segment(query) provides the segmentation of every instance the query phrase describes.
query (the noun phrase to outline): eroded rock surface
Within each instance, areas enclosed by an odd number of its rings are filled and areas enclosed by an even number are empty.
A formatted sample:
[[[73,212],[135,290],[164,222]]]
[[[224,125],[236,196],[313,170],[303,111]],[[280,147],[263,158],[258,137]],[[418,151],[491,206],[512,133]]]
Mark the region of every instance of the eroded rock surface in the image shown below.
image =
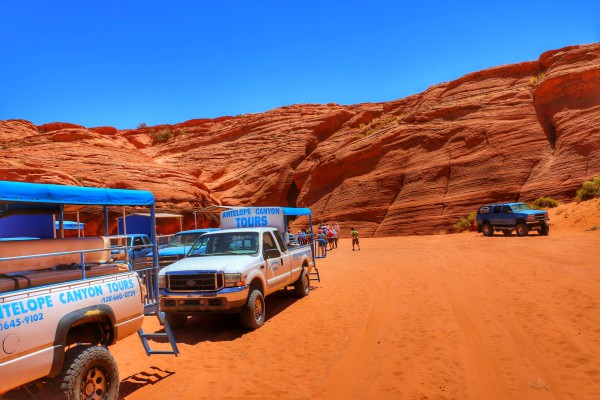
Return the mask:
[[[431,87],[423,93],[390,102],[347,106],[302,104],[283,107],[264,113],[213,119],[196,119],[177,124],[118,131],[110,127],[88,128],[66,123],[55,123],[38,126],[22,120],[0,121],[1,160],[0,179],[95,186],[144,189],[152,191],[162,207],[187,213],[186,226],[193,225],[192,209],[210,204],[310,206],[317,222],[337,221],[346,232],[352,224],[365,236],[427,234],[452,230],[453,224],[485,202],[514,200],[527,201],[544,195],[565,201],[572,198],[584,180],[600,175],[600,44],[567,47],[543,53],[539,60],[491,68]]]

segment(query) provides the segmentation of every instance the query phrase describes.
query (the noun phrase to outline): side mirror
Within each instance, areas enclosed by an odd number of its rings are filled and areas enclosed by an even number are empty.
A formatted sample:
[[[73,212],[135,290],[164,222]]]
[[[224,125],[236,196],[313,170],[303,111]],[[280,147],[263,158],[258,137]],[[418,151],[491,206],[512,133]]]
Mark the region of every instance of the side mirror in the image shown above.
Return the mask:
[[[271,259],[273,258],[277,258],[281,257],[281,254],[278,249],[269,249],[264,251],[264,256],[265,260]]]

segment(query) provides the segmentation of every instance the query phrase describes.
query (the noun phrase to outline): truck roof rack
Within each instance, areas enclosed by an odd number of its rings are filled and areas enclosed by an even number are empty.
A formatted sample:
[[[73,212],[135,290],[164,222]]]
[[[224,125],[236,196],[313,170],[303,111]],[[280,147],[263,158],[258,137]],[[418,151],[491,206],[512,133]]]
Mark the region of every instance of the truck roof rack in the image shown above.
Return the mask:
[[[60,221],[59,225],[64,227],[64,213],[79,210],[91,206],[102,206],[104,210],[105,236],[109,236],[108,207],[149,207],[151,219],[156,219],[155,200],[154,196],[150,191],[140,190],[120,189],[33,183],[27,182],[0,181],[0,217],[8,216],[13,214],[42,213],[60,214]],[[166,336],[173,350],[165,351],[153,351],[149,349],[147,339],[158,337],[156,333],[144,333],[141,327],[138,332],[148,355],[155,354],[172,354],[177,355],[179,351],[167,321],[160,318],[158,311],[158,262],[156,257],[152,266],[136,271],[145,284],[147,289],[144,301],[144,315],[156,315],[165,327],[165,334],[160,336]],[[151,241],[155,249],[154,254],[157,254],[156,235],[156,229],[155,224],[151,224]]]

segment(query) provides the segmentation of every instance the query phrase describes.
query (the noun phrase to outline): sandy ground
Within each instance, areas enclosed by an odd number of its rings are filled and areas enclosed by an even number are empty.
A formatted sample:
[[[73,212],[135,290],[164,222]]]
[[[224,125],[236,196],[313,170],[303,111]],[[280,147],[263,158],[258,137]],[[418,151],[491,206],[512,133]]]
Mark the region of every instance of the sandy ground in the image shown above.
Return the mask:
[[[134,400],[170,399],[542,399],[599,399],[600,387],[600,200],[577,207],[553,209],[550,236],[506,237],[499,235],[488,238],[476,233],[392,238],[361,239],[361,251],[352,251],[349,240],[342,240],[339,247],[318,263],[321,276],[308,297],[299,300],[284,291],[267,298],[267,320],[263,328],[250,332],[240,330],[236,316],[192,317],[185,330],[175,332],[181,353],[179,357],[155,355],[147,358],[137,336],[130,337],[111,347],[121,372],[120,398]],[[156,320],[148,318],[143,324],[146,332],[162,329]],[[165,348],[164,343],[154,343],[155,348]]]
[[[252,333],[240,330],[236,317],[191,317],[186,330],[176,333],[181,355],[146,357],[134,336],[112,347],[122,373],[121,396],[130,400],[175,398],[198,399],[528,399],[597,399],[600,392],[600,233],[600,221],[595,214],[600,204],[596,202],[552,211],[553,229],[548,237],[533,235],[524,238],[497,236],[488,238],[476,233],[414,237],[362,239],[362,251],[352,251],[348,240],[342,240],[339,248],[319,263],[321,282],[315,284],[310,296],[299,300],[284,292],[267,299],[267,324]],[[145,329],[161,329],[154,320],[146,320]]]

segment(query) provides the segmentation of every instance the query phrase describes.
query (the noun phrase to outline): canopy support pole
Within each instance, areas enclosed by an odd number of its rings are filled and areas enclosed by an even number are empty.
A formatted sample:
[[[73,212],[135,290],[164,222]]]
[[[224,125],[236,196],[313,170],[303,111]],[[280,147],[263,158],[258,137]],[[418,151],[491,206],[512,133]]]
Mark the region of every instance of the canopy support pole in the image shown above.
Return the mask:
[[[104,220],[105,236],[109,236],[109,226],[108,211],[108,207],[106,206],[103,207],[104,215]]]
[[[59,207],[59,224],[60,238],[64,238],[64,207],[65,206],[61,205]]]
[[[123,229],[123,235],[127,235],[126,218],[125,208],[123,207],[122,211]],[[150,218],[154,218],[154,216],[153,216]]]

